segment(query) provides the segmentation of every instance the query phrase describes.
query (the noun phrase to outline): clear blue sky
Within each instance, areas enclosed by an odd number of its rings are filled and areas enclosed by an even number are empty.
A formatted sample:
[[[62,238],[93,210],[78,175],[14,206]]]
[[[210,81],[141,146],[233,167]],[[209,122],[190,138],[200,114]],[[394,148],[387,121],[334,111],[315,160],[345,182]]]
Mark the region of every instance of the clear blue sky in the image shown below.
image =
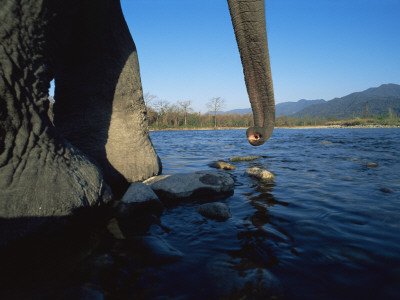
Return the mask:
[[[400,83],[400,0],[266,0],[266,13],[268,37],[276,103],[306,99],[330,99],[386,83]],[[226,0],[120,0],[125,17],[138,51],[144,93],[148,92],[172,103],[182,100],[191,100],[193,108],[198,111],[206,112],[205,104],[211,97],[221,97],[225,99],[225,110],[250,107],[244,83],[242,69],[230,18]]]

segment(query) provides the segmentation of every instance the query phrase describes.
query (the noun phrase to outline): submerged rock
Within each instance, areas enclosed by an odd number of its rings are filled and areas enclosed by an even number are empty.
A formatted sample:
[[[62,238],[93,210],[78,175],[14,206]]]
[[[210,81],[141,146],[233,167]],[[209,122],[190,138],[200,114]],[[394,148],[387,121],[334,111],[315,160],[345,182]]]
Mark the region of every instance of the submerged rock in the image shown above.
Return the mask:
[[[276,176],[267,170],[263,170],[259,168],[255,167],[254,167],[247,170],[246,173],[247,174],[258,179],[265,181],[272,181],[275,177]]]
[[[263,268],[243,268],[243,264],[239,258],[232,258],[227,255],[219,255],[209,262],[207,269],[209,276],[210,276],[211,288],[214,289],[218,299],[282,299],[283,294],[281,284],[277,278],[268,270]]]
[[[119,226],[118,221],[116,218],[112,218],[107,225],[107,229],[112,236],[116,239],[121,239],[119,240],[125,239],[125,237],[122,232]]]
[[[99,287],[97,287],[89,285],[85,285],[85,286],[74,287],[67,290],[60,295],[55,299],[60,300],[74,299],[78,300],[102,300],[104,299],[104,295],[102,291],[101,291]]]
[[[118,216],[141,216],[144,214],[154,214],[159,216],[163,213],[164,207],[162,203],[154,192],[149,186],[145,184],[140,182],[136,182],[131,184],[121,200],[118,206]]]
[[[365,166],[370,167],[378,167],[380,166],[376,163],[372,162],[368,162],[364,164]]]
[[[380,191],[384,193],[392,193],[392,191],[390,189],[383,187],[379,189],[381,190]]]
[[[195,209],[198,212],[205,217],[219,221],[225,221],[231,217],[232,215],[229,206],[223,203],[219,203],[218,202],[214,203],[208,203],[201,205]]]
[[[106,279],[107,281],[113,278],[116,266],[116,261],[112,255],[108,253],[104,253],[100,254],[95,254],[87,259],[87,260],[81,263],[78,267],[78,271],[79,277],[82,281],[100,284],[99,279]],[[69,299],[75,299],[74,297]]]
[[[192,173],[172,175],[161,179],[149,185],[164,203],[166,201],[202,196],[215,196],[217,195],[233,193],[234,185],[233,179],[226,173],[219,171],[200,171]]]
[[[215,161],[217,162],[210,163],[209,166],[213,168],[220,169],[228,170],[232,170],[236,169],[236,166],[233,165],[223,161]]]
[[[159,218],[153,214],[143,214],[143,215],[131,217],[127,216],[128,217],[122,217],[118,218],[118,224],[123,236],[129,239],[137,236],[146,234],[148,232],[152,225],[156,224],[160,224],[161,222]]]
[[[129,188],[119,203],[118,202],[116,220],[112,219],[108,225],[109,232],[117,239],[129,238],[133,236],[144,234],[147,232],[151,225],[160,223],[159,218],[164,210],[164,206],[152,189],[147,185],[140,182],[132,183]]]
[[[151,263],[158,264],[165,264],[175,262],[179,260],[183,257],[183,253],[170,245],[169,243],[162,238],[158,236],[149,235],[147,236],[143,236],[141,240],[141,246],[143,247],[144,253],[146,257]]]
[[[250,161],[251,161],[255,160],[259,158],[259,156],[254,156],[238,157],[239,156],[230,158],[230,161],[233,162]]]

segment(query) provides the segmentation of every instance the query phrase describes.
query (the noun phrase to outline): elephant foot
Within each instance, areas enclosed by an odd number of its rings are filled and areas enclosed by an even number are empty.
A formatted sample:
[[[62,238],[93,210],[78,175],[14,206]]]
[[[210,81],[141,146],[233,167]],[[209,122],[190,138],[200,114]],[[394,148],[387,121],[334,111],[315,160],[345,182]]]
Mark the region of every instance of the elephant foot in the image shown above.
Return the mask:
[[[61,138],[41,137],[34,137],[32,133],[25,143],[19,143],[16,137],[12,147],[2,153],[3,155],[9,153],[9,160],[0,165],[0,246],[6,245],[13,241],[38,231],[43,232],[57,231],[60,226],[64,226],[77,209],[88,207],[95,207],[108,202],[112,199],[112,194],[110,189],[104,181],[100,169],[87,158],[83,153]]]

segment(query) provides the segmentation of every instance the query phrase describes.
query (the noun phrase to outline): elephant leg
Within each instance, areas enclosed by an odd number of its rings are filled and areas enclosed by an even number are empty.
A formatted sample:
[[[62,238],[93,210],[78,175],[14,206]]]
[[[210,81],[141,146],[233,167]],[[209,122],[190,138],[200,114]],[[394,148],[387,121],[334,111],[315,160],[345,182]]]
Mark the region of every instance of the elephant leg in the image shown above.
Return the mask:
[[[98,162],[102,169],[106,182],[110,184],[115,194],[120,195],[127,187],[128,183],[143,180],[160,173],[161,165],[148,134],[148,126],[139,71],[139,65],[135,46],[123,16],[119,1],[109,0],[97,1],[85,0],[80,14],[74,28],[70,45],[63,54],[63,58],[58,64],[55,76],[55,91],[54,122],[56,127],[71,143]]]
[[[1,0],[0,4],[1,8],[0,17],[2,21],[0,27],[0,192],[0,246],[38,229],[45,224],[55,224],[56,219],[64,223],[65,217],[71,215],[76,208],[94,206],[109,201],[113,195],[103,180],[101,170],[82,153],[58,134],[48,118],[48,90],[56,57],[50,54],[62,49],[61,41],[66,40],[67,36],[62,36],[68,26],[68,21],[74,12],[73,7],[56,7],[61,1],[27,1],[23,2]],[[58,228],[52,225],[52,229]],[[62,14],[66,15],[64,20]]]

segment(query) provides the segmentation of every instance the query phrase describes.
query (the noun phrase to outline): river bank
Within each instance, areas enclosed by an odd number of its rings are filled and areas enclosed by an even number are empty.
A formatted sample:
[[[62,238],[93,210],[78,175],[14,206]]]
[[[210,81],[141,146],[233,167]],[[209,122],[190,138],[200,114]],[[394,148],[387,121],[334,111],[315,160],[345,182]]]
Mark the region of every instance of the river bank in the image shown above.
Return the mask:
[[[389,125],[371,124],[366,125],[356,125],[352,126],[344,125],[327,125],[305,126],[278,126],[274,128],[281,129],[341,129],[364,128],[369,128],[367,129],[376,128],[400,128],[400,125]],[[202,130],[219,130],[240,129],[247,129],[247,127],[225,127],[207,128],[203,127],[195,128],[187,128],[181,127],[179,128],[162,128],[158,129],[154,128],[150,128],[149,131],[179,131]]]

